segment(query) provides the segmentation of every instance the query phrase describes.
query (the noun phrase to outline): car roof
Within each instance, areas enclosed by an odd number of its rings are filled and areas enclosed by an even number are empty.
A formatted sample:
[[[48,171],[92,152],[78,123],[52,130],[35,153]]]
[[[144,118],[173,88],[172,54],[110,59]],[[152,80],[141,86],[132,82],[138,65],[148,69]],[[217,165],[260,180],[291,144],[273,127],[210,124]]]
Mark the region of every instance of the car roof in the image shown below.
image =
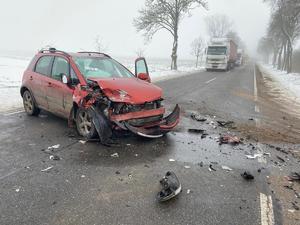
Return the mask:
[[[110,56],[104,53],[89,51],[83,51],[75,53],[69,53],[59,50],[54,49],[56,48],[50,48],[48,49],[43,49],[39,51],[39,54],[56,54],[63,55],[69,57],[80,57],[85,56],[92,57],[96,57],[111,58]]]

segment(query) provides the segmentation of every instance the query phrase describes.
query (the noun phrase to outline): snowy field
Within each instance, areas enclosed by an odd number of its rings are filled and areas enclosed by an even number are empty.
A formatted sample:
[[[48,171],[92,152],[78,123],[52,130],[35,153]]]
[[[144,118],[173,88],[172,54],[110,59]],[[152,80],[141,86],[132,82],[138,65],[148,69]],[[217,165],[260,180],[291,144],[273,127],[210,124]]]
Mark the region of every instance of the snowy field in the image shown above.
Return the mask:
[[[274,69],[271,65],[266,65],[260,64],[259,66],[261,71],[264,75],[265,76],[269,76],[273,81],[276,86],[284,92],[287,96],[287,97],[291,98],[298,103],[300,103],[300,74],[298,73],[292,73],[288,74],[285,72],[278,70]]]
[[[24,71],[30,62],[31,58],[21,57],[11,57],[0,56],[0,112],[22,109],[22,100],[19,92],[22,79],[22,75]],[[164,59],[149,59],[148,64],[150,76],[153,82],[159,81],[161,80],[174,78],[180,76],[187,75],[194,71],[204,70],[202,67],[195,68],[195,62],[192,60],[183,60],[178,62],[178,71],[170,71],[170,60]],[[121,58],[116,57],[117,60],[127,67],[132,71],[134,71],[134,58]]]

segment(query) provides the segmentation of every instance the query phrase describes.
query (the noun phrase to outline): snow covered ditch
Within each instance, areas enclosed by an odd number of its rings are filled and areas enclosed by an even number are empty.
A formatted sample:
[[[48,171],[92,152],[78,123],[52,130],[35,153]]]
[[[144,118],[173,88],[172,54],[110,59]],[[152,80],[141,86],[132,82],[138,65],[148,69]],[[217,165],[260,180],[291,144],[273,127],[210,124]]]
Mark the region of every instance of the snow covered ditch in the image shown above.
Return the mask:
[[[30,62],[31,58],[18,57],[10,57],[0,56],[0,112],[5,112],[20,109],[22,109],[22,100],[20,94],[20,88],[22,80],[22,76],[24,71]],[[204,70],[202,67],[195,68],[194,61],[190,60],[184,60],[178,62],[178,71],[171,71],[169,68],[169,60],[159,59],[150,59],[148,62],[150,76],[153,82],[155,82],[168,79],[172,79],[181,76],[192,74],[192,72]],[[119,58],[118,60],[124,65],[132,71],[134,71],[134,60],[127,58]]]
[[[287,95],[287,97],[291,98],[299,103],[300,103],[300,74],[298,73],[289,73],[289,74],[283,71],[278,70],[274,68],[270,65],[259,64],[259,68],[263,75],[264,76],[268,76],[272,79],[273,83]]]

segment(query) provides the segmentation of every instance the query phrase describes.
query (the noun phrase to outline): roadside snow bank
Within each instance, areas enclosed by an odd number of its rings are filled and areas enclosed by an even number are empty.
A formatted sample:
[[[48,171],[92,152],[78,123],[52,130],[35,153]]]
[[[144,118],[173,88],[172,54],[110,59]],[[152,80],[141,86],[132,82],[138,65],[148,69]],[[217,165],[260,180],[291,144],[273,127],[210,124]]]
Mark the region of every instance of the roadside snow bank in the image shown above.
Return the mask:
[[[13,110],[22,108],[22,99],[20,95],[20,89],[22,78],[23,73],[28,65],[30,60],[29,58],[15,57],[8,57],[0,56],[0,112],[5,112]],[[153,82],[161,81],[191,74],[196,71],[200,71],[204,68],[194,68],[194,62],[190,60],[180,61],[177,63],[179,64],[178,71],[169,70],[169,60],[152,60],[150,59],[148,64],[150,76]],[[126,60],[122,58],[118,60],[129,69],[134,72],[134,67],[133,60]]]
[[[264,76],[269,76],[278,87],[279,88],[285,91],[285,93],[291,97],[293,97],[296,101],[300,102],[300,74],[298,73],[291,73],[289,74],[285,72],[278,70],[274,69],[271,65],[266,65],[260,64],[259,67]]]

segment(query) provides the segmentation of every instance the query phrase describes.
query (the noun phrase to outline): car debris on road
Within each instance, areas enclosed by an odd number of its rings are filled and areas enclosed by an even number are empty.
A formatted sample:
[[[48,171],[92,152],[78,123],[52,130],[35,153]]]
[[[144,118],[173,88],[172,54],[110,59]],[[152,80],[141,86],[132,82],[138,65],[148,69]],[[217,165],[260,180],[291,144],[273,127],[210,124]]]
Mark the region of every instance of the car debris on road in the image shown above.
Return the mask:
[[[191,116],[192,119],[195,120],[199,122],[203,122],[207,121],[207,119],[202,117],[200,117],[202,116],[194,113],[192,113]]]
[[[225,144],[230,144],[235,145],[240,144],[241,140],[239,137],[235,136],[227,135],[223,135],[225,136],[221,136],[219,139],[219,143],[220,145]]]
[[[288,180],[294,182],[292,181],[296,181],[300,182],[300,172],[292,172],[292,174],[291,172],[289,176],[287,176],[287,178]]]
[[[42,172],[46,172],[50,171],[53,167],[54,166],[50,166],[42,170],[40,171]]]
[[[217,122],[220,127],[233,128],[234,122],[235,121],[217,121]]]
[[[50,160],[55,160],[56,161],[60,160],[60,157],[57,155],[50,155],[50,158],[49,156]]]
[[[257,153],[259,154],[250,155],[246,155],[246,158],[249,159],[254,159],[259,158],[263,156],[263,154]]]
[[[202,134],[206,131],[205,130],[201,129],[188,129],[188,132],[193,133],[200,134]]]
[[[217,170],[213,168],[212,164],[210,164],[208,169],[209,169],[210,172],[215,171]]]
[[[118,153],[114,153],[110,155],[112,156],[111,157],[115,158],[119,157],[119,154]]]
[[[168,171],[165,175],[160,181],[161,186],[162,184],[162,189],[157,195],[157,199],[159,202],[163,202],[171,199],[178,195],[181,191],[181,185],[177,177],[174,172]]]
[[[246,171],[240,175],[246,180],[253,180],[254,178],[254,177],[250,172]]]
[[[227,166],[221,166],[222,169],[227,171],[231,171],[233,170],[229,167]]]

